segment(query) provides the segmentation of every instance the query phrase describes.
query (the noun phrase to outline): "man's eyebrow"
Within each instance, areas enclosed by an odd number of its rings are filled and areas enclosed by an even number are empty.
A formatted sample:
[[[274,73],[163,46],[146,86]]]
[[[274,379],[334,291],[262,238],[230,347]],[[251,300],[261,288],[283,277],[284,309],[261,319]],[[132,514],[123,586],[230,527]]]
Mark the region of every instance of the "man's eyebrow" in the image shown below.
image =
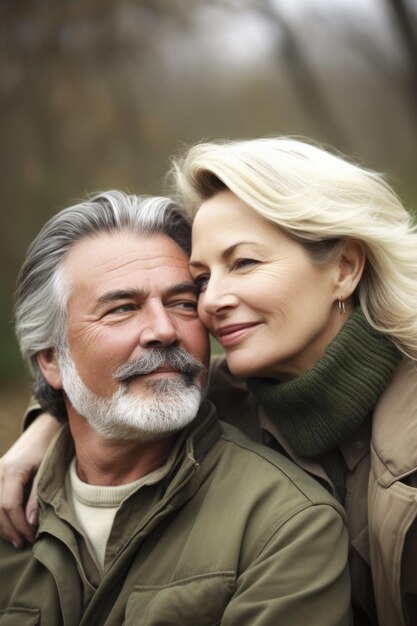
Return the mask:
[[[124,289],[120,290],[113,290],[105,293],[98,298],[97,301],[98,304],[103,304],[110,303],[121,300],[135,298],[139,297],[143,297],[145,292],[141,289]]]
[[[192,281],[186,281],[172,285],[165,290],[167,295],[174,295],[186,293],[190,292],[197,296],[199,295],[199,290],[196,284]]]
[[[97,300],[98,305],[111,303],[120,301],[121,300],[127,300],[135,298],[142,298],[146,297],[146,292],[138,287],[134,289],[130,289],[112,290],[101,295]],[[175,295],[190,292],[197,296],[199,292],[198,288],[193,281],[185,281],[180,283],[176,283],[168,286],[164,291],[166,295]]]

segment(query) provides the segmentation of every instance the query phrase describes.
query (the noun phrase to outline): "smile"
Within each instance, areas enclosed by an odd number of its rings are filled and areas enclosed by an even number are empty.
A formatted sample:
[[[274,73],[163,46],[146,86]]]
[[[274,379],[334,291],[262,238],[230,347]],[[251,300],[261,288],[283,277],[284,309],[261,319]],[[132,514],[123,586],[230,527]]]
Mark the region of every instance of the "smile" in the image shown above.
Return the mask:
[[[253,332],[255,328],[259,325],[259,322],[249,323],[235,324],[222,327],[215,330],[216,337],[221,345],[226,348],[234,345],[240,342]]]

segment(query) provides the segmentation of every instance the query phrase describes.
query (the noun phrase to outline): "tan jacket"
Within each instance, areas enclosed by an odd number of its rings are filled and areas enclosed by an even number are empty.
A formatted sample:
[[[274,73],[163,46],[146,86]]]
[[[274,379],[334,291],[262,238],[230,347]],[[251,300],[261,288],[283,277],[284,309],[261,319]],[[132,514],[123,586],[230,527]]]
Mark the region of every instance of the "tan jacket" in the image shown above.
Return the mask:
[[[413,363],[404,358],[388,387],[379,400],[372,419],[361,426],[340,448],[348,468],[346,506],[350,539],[350,564],[356,625],[407,626],[417,624],[417,479],[413,475],[417,470],[417,370]],[[258,406],[243,381],[238,381],[231,376],[222,358],[213,363],[211,379],[210,397],[216,403],[221,419],[232,422],[253,438],[282,451],[321,482],[334,494],[334,488],[321,465],[316,462],[300,458],[291,449],[277,428]]]
[[[370,551],[379,620],[381,626],[403,626],[407,624],[417,624],[416,596],[417,580],[417,532],[416,528],[417,506],[416,474],[417,468],[417,370],[415,364],[404,359],[398,368],[391,383],[382,396],[374,412],[371,452],[371,469],[368,494]],[[412,559],[408,557],[412,549]]]

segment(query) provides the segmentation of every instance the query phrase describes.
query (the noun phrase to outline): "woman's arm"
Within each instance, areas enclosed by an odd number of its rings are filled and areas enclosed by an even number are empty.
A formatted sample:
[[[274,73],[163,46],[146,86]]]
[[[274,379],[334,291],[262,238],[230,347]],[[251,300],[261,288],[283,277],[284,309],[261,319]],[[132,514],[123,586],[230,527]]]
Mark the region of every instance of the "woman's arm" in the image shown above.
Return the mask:
[[[33,542],[37,525],[38,509],[35,486],[31,482],[36,473],[48,447],[51,441],[62,426],[55,418],[43,412],[36,418],[7,452],[0,459],[0,535],[18,548],[22,547],[26,541]],[[25,495],[31,487],[30,494],[25,504]]]

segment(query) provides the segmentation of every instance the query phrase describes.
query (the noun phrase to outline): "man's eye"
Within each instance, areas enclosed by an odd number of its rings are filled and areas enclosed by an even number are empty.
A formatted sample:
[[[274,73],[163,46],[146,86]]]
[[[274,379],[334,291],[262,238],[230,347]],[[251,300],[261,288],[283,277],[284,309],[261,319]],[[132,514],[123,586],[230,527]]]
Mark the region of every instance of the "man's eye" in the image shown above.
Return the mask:
[[[117,306],[107,312],[107,315],[123,313],[132,311],[135,308],[133,304],[124,304]]]
[[[237,259],[234,263],[234,269],[244,269],[251,266],[255,265],[259,263],[257,260],[249,258],[239,258],[241,259]]]
[[[210,277],[209,274],[202,274],[194,278],[194,281],[199,291],[200,292],[204,291],[204,290],[207,286]]]
[[[195,310],[197,308],[197,304],[196,301],[192,301],[186,300],[188,301],[182,301],[176,304],[182,308]]]
[[[182,313],[195,315],[197,310],[197,301],[193,300],[180,300],[169,303],[169,308],[174,308],[182,312]]]

